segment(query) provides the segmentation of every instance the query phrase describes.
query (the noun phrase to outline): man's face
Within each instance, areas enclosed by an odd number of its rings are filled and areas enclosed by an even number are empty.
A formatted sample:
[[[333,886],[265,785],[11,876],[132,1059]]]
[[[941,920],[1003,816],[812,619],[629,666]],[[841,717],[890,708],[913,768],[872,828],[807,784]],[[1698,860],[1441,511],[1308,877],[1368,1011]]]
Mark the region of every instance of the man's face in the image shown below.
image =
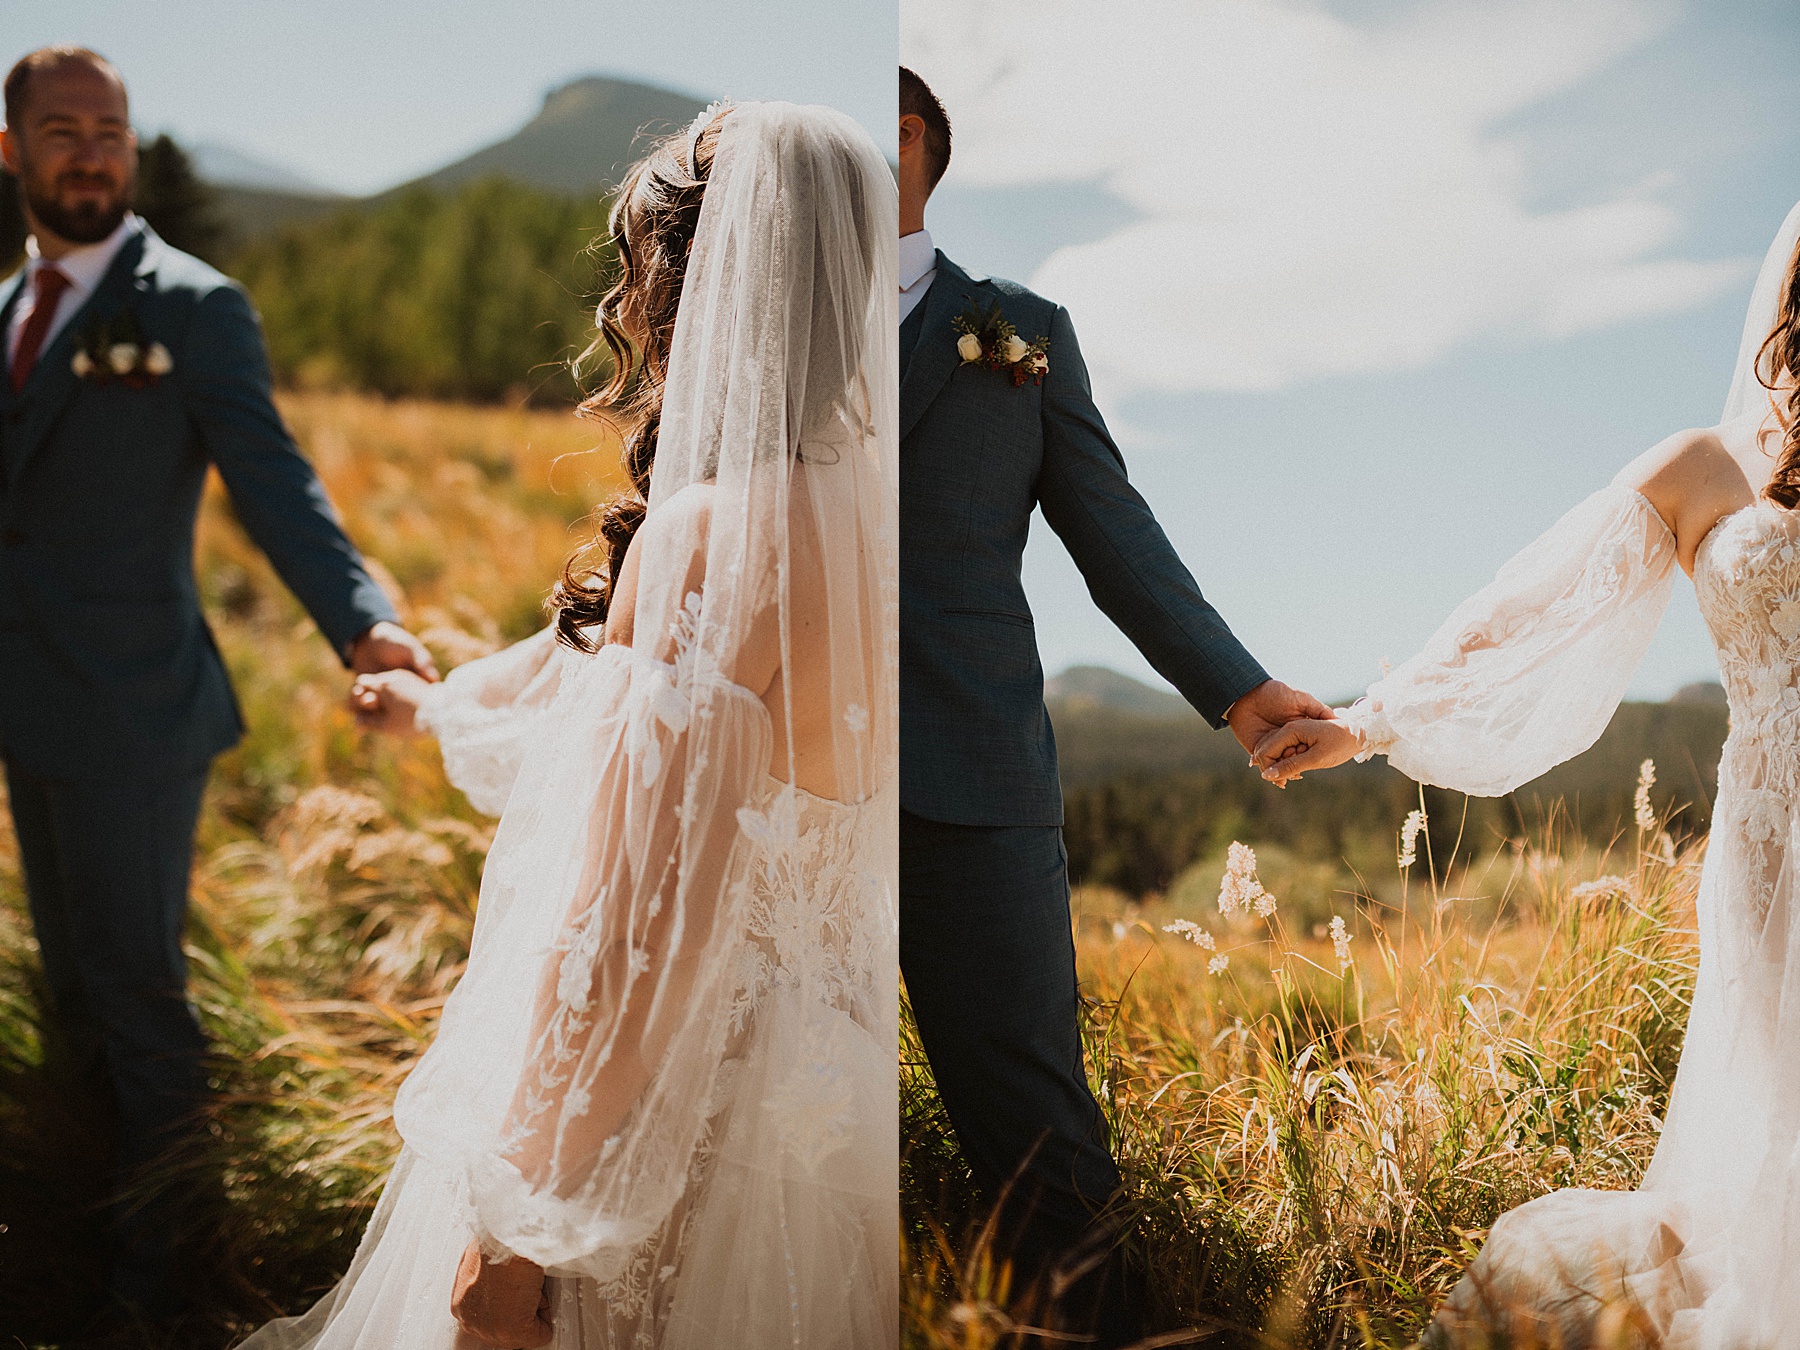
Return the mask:
[[[96,243],[110,235],[128,211],[136,173],[137,143],[129,122],[125,90],[102,72],[85,63],[71,62],[33,75],[27,88],[22,125],[8,127],[1,142],[7,167],[19,178],[32,226],[74,244]]]

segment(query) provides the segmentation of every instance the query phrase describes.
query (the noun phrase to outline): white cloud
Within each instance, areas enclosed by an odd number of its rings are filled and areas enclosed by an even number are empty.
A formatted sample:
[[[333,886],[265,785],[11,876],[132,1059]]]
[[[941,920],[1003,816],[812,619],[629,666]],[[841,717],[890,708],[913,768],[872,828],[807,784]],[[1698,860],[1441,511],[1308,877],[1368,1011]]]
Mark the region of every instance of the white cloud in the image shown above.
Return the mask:
[[[903,7],[902,52],[946,101],[957,129],[953,173],[967,186],[1097,182],[1132,206],[1140,218],[1098,241],[1060,250],[1044,261],[1031,284],[1070,307],[1095,374],[1125,390],[1274,390],[1318,376],[1421,368],[1479,337],[1553,338],[1695,306],[1743,278],[1752,260],[1696,261],[1666,256],[1684,223],[1647,183],[1568,210],[1534,209],[1521,146],[1499,128],[1507,117],[1581,83],[1667,27],[1678,11],[1664,0],[1483,0],[1422,5],[1394,22],[1357,27],[1308,0],[1047,0],[1031,6],[913,0]]]

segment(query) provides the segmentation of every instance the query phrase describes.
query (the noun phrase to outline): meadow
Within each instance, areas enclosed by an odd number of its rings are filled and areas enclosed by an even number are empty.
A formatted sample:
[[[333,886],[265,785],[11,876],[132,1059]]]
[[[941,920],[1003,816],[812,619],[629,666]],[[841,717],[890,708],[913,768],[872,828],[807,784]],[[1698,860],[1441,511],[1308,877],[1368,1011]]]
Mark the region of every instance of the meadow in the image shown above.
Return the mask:
[[[1137,899],[1098,886],[1077,889],[1073,922],[1087,1006],[1088,1063],[1132,1195],[1130,1253],[1158,1329],[1197,1328],[1210,1346],[1387,1347],[1413,1344],[1500,1212],[1557,1187],[1631,1188],[1648,1164],[1677,1060],[1696,960],[1693,906],[1705,841],[1676,844],[1658,818],[1601,850],[1587,845],[1556,814],[1532,837],[1434,868],[1429,831],[1396,818],[1383,868],[1337,890],[1334,870],[1271,850],[1250,873],[1268,892],[1225,915],[1218,899],[1231,854],[1195,864],[1166,895]],[[974,1350],[1027,1343],[1011,1313],[1009,1275],[990,1247],[915,1041],[902,1050],[903,1187],[910,1266],[904,1293],[906,1345],[922,1350]]]
[[[430,742],[382,742],[360,733],[341,704],[350,679],[234,520],[216,481],[208,490],[196,554],[204,598],[251,728],[243,744],[217,762],[200,831],[189,942],[194,997],[218,1053],[214,1073],[220,1105],[204,1155],[186,1160],[170,1182],[204,1188],[201,1248],[189,1265],[205,1313],[181,1338],[182,1350],[221,1346],[272,1315],[302,1311],[346,1266],[397,1144],[389,1116],[393,1091],[425,1044],[464,959],[491,825],[446,784]],[[605,427],[560,413],[304,393],[281,398],[282,410],[409,623],[447,668],[541,627],[543,599],[593,506],[616,490],[616,448]],[[40,1014],[40,989],[10,828],[0,831],[0,1326],[5,1345],[53,1346],[98,1302],[99,1106],[87,1096]]]

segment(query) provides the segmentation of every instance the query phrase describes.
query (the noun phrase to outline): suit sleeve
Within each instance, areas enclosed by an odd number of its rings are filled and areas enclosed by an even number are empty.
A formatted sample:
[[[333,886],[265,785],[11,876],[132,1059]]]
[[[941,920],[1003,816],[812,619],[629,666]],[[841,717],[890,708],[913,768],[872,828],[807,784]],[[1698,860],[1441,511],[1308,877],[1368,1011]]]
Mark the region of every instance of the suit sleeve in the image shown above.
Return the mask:
[[[245,294],[234,286],[218,286],[201,299],[189,331],[182,370],[185,406],[213,463],[218,467],[240,521],[345,663],[351,643],[374,623],[396,618],[395,609],[368,572],[359,553],[346,534],[318,476],[300,452],[272,401],[270,370],[259,322]]]
[[[1269,677],[1203,595],[1141,495],[1130,485],[1122,457],[1093,402],[1089,380],[1067,311],[1058,307],[1052,320],[1049,349],[1050,368],[1042,387],[1043,465],[1038,486],[1040,507],[1083,574],[1093,599],[1164,677],[1215,727],[1224,726],[1224,713],[1234,701]]]

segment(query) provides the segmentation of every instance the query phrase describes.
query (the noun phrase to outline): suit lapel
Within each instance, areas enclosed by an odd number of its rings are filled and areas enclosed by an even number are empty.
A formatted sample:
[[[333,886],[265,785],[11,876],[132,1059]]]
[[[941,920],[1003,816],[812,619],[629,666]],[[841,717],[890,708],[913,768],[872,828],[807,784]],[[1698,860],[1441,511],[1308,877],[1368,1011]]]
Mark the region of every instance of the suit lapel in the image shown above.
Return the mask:
[[[919,339],[900,389],[900,435],[903,441],[960,363],[952,321],[964,306],[973,283],[966,273],[939,251],[936,255],[937,274],[924,300],[925,313]]]
[[[147,228],[140,227],[137,233],[125,241],[96,289],[44,349],[16,401],[13,415],[18,416],[16,439],[9,435],[7,472],[10,480],[17,483],[26,463],[38,449],[79,382],[70,366],[78,338],[97,314],[108,314],[121,307],[134,290],[149,285],[143,278],[152,269]]]
[[[11,319],[18,299],[22,292],[27,268],[22,266],[16,274],[5,283],[0,293],[0,411],[4,411],[13,401],[10,376],[10,344],[5,340],[10,328]]]

